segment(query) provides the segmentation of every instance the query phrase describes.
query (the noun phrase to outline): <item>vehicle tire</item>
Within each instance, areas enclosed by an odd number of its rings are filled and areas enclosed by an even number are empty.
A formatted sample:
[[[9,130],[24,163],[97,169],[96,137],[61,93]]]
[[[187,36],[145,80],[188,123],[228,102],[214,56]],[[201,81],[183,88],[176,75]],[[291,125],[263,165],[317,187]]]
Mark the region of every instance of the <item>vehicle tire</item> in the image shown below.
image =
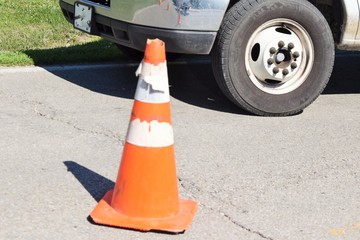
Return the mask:
[[[332,33],[326,20],[316,7],[305,0],[240,0],[228,10],[218,34],[212,53],[212,64],[214,75],[219,86],[225,95],[238,106],[256,115],[271,116],[283,116],[292,115],[300,112],[317,98],[326,86],[332,71],[335,53]]]

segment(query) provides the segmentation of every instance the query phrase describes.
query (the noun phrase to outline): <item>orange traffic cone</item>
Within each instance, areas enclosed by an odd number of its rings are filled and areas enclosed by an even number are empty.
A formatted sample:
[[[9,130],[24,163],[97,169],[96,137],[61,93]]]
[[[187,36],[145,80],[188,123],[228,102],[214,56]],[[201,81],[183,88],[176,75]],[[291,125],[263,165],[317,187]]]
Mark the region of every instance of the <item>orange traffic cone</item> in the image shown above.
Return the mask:
[[[182,232],[189,227],[197,209],[197,203],[189,200],[179,200],[174,152],[174,145],[173,131],[171,123],[170,101],[164,42],[158,39],[147,41],[144,59],[140,65],[136,73],[139,77],[136,93],[125,145],[114,190],[108,191],[90,215],[95,223],[107,225],[141,230],[143,231],[158,230],[177,233]]]

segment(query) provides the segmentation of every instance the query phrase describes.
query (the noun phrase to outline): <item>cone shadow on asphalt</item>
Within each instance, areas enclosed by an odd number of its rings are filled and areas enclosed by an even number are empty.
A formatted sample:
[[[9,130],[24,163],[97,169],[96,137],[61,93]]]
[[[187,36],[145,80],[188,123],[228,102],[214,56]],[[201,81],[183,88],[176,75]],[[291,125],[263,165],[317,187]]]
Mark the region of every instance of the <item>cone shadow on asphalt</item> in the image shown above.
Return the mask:
[[[112,181],[85,167],[73,161],[64,161],[64,165],[67,167],[67,171],[72,173],[73,175],[83,186],[98,203],[101,200],[107,191],[114,188],[115,183]],[[151,230],[150,232],[168,235],[176,235],[184,233],[185,231],[177,233],[170,232],[158,230]],[[86,218],[91,224],[98,225],[93,220],[90,215]],[[137,232],[139,231],[135,229],[125,228],[122,227],[121,229],[125,229]],[[114,228],[118,228],[120,227],[108,226]]]
[[[74,176],[84,187],[97,202],[99,202],[108,190],[113,189],[115,183],[112,181],[87,168],[78,164],[78,163],[71,161],[65,161],[64,163],[67,168],[67,171],[72,173]]]

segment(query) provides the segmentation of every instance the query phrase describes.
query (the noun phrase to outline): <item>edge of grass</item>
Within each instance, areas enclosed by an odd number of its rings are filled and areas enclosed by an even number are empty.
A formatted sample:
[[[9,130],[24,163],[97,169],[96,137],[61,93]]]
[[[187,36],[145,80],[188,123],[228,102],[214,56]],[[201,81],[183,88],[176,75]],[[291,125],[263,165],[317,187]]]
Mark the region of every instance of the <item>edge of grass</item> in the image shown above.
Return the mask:
[[[90,35],[74,29],[72,25],[67,22],[61,11],[58,0],[20,0],[14,1],[0,0],[0,37],[0,66],[18,66],[41,65],[71,64],[84,63],[109,62],[125,59],[125,57],[117,47],[116,45],[99,37]]]
[[[99,62],[109,62],[123,60],[126,58],[115,45],[105,40],[98,40],[98,41],[79,44],[67,47],[60,47],[48,49],[34,49],[15,51],[0,51],[0,66],[10,67],[11,66],[45,65],[66,64],[92,63]]]

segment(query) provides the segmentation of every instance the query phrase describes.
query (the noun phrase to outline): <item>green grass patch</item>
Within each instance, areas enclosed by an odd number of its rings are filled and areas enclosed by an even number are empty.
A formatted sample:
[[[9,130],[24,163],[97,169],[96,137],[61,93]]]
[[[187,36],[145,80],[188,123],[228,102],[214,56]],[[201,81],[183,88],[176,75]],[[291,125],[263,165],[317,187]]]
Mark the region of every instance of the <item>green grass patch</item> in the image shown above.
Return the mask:
[[[58,0],[19,0],[15,1],[9,0],[0,0],[0,65],[4,66],[62,64],[98,62],[118,60],[123,58],[121,53],[114,44],[101,39],[81,32],[74,29],[72,25],[66,21],[61,12],[59,5]]]

